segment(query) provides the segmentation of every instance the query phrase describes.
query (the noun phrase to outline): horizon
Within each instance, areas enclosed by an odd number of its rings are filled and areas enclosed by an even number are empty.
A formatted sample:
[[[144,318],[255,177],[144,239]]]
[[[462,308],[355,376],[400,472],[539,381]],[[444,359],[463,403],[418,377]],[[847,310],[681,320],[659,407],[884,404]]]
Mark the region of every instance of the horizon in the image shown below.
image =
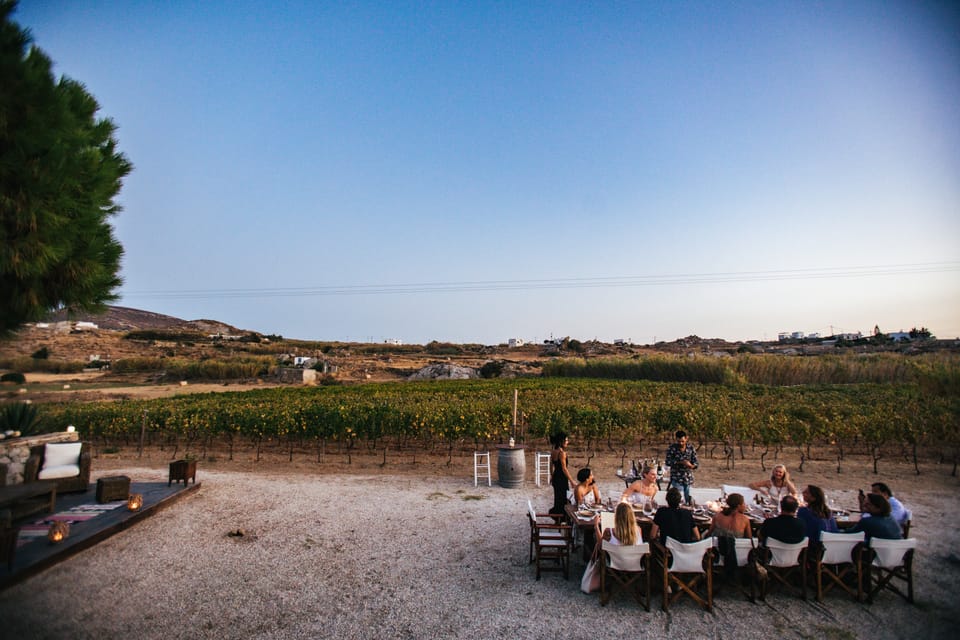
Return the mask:
[[[119,147],[134,165],[117,200],[124,210],[111,220],[125,252],[118,304],[182,318],[214,317],[249,330],[311,340],[480,343],[558,336],[652,344],[697,334],[737,341],[775,339],[779,332],[848,333],[928,328],[936,335],[960,337],[960,6],[936,2],[848,2],[837,5],[747,2],[610,4],[544,3],[463,5],[363,2],[327,6],[299,0],[267,5],[250,1],[145,3],[22,1],[12,15],[63,74],[84,84],[116,126]]]

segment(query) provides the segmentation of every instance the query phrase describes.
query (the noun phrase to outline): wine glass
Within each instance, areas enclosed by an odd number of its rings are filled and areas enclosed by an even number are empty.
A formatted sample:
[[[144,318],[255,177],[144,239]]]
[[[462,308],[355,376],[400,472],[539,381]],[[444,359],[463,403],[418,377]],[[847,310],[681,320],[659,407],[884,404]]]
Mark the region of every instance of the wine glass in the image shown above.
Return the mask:
[[[652,503],[650,498],[646,498],[643,503],[642,509],[645,516],[650,517],[653,512]]]

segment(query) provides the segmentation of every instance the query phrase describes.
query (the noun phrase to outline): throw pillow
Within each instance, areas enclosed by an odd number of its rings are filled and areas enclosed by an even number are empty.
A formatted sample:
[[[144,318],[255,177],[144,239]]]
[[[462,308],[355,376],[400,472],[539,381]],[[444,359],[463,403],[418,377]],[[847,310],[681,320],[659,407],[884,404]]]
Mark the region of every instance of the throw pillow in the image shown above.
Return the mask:
[[[77,465],[79,460],[82,444],[81,442],[73,442],[69,443],[49,443],[45,445],[43,468],[44,469],[69,465]]]

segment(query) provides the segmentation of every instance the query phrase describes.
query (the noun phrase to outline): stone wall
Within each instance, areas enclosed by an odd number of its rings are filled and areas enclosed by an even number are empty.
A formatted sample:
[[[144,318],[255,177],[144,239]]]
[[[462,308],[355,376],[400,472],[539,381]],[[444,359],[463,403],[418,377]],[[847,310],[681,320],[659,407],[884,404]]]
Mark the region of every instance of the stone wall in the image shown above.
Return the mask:
[[[25,463],[29,457],[31,447],[48,443],[71,442],[79,440],[79,433],[67,431],[54,433],[8,439],[0,441],[0,486],[7,486],[22,483]]]

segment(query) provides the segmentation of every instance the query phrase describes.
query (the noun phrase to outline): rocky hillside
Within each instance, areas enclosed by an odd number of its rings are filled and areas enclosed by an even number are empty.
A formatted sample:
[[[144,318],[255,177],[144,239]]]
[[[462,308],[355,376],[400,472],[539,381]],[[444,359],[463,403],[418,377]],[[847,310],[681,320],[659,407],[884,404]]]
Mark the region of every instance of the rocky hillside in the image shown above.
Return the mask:
[[[247,333],[228,324],[216,321],[202,319],[189,321],[174,317],[157,313],[119,306],[110,306],[105,314],[78,314],[68,319],[66,312],[59,312],[50,316],[47,320],[48,324],[69,320],[95,323],[100,329],[121,331],[144,330],[167,330],[194,331],[204,333],[219,333],[230,334]]]

